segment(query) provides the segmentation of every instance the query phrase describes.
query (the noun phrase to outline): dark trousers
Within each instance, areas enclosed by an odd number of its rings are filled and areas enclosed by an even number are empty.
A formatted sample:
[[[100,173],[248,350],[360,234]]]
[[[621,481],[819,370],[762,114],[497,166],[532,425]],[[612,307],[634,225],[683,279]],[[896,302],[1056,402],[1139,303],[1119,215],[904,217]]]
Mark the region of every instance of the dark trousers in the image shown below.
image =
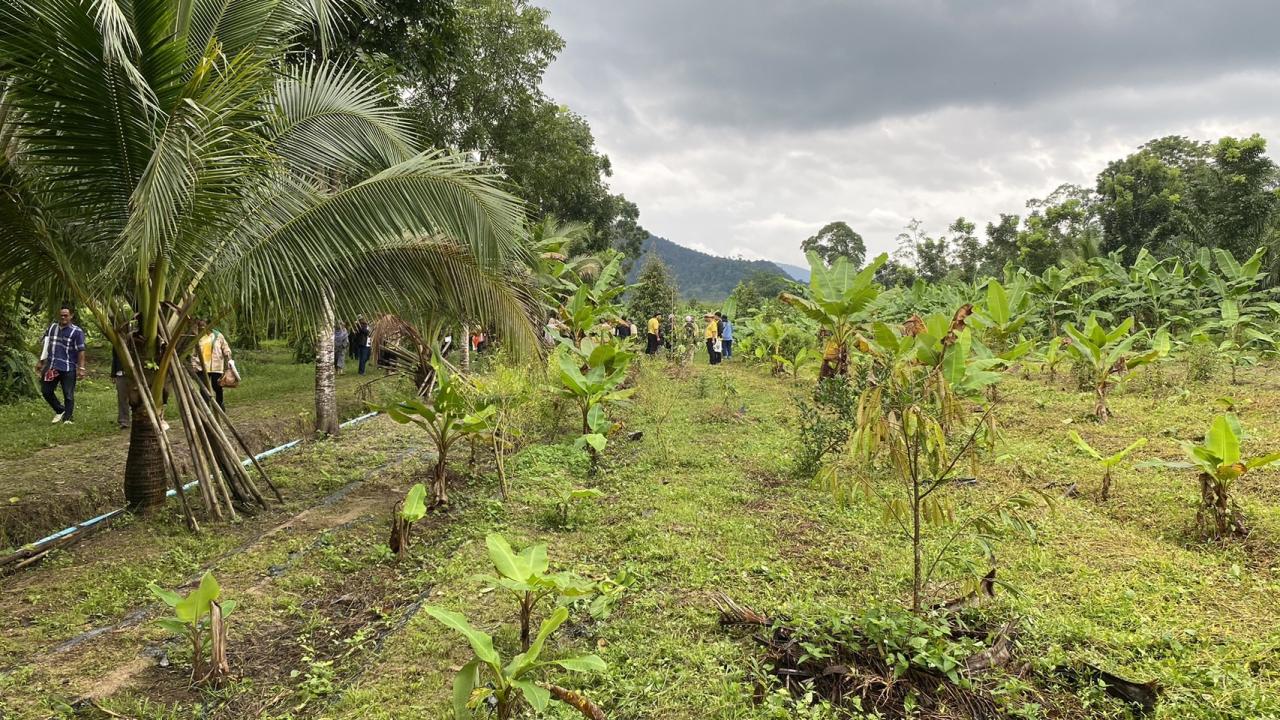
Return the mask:
[[[722,340],[723,354],[723,358],[728,358],[732,357],[732,347],[733,341],[728,339]]]
[[[646,353],[652,355],[656,354],[659,346],[658,336],[653,333],[649,333],[645,336],[647,340]]]
[[[128,384],[124,376],[115,376],[112,381],[115,385],[117,402],[117,424],[121,429],[129,427],[131,420],[131,409],[129,403]]]
[[[359,365],[358,372],[360,375],[364,375],[366,370],[366,366],[370,358],[371,350],[367,345],[358,347],[355,350]]]
[[[42,380],[42,393],[44,398],[57,415],[61,413],[63,421],[69,421],[73,419],[76,378],[76,371],[70,371],[60,372],[54,380]],[[55,393],[55,388],[61,386],[64,400],[60,403]]]
[[[720,363],[721,357],[720,353],[715,352],[714,347],[715,340],[711,339],[706,339],[706,345],[709,358],[709,364],[714,365]]]
[[[207,402],[209,398],[208,392],[205,388],[206,381],[208,386],[212,388],[214,394],[214,398],[219,407],[225,410],[224,397],[224,390],[219,381],[224,373],[203,373],[200,385],[202,395]]]

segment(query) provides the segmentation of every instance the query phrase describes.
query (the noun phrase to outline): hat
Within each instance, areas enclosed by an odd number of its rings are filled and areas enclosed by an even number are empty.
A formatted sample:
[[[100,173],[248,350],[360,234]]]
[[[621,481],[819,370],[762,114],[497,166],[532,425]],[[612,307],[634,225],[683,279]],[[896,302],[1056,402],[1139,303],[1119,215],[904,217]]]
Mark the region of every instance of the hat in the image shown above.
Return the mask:
[[[693,320],[693,316],[691,315],[686,315],[685,317],[685,321],[687,322],[691,322]]]

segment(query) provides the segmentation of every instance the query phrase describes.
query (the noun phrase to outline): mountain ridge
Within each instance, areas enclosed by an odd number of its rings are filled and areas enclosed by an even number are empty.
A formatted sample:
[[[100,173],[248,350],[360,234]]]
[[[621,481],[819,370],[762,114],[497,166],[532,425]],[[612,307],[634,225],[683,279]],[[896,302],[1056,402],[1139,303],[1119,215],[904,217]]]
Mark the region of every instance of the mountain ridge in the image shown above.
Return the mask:
[[[643,243],[640,257],[632,265],[627,281],[633,284],[650,254],[655,254],[666,263],[671,271],[681,298],[711,302],[717,302],[726,299],[741,280],[756,272],[766,272],[794,279],[794,275],[790,273],[779,264],[768,260],[752,260],[720,257],[687,247],[661,237],[651,234]]]

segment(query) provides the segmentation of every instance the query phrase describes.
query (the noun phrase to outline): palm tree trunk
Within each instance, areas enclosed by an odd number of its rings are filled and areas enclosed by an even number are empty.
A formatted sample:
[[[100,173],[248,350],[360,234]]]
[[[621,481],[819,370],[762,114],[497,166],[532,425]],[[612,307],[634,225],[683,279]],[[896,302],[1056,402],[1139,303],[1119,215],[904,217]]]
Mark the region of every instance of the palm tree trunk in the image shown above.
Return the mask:
[[[326,294],[317,340],[315,383],[315,433],[322,436],[334,436],[338,434],[339,428],[336,394],[334,359],[334,334],[335,316],[331,301]]]
[[[461,367],[464,372],[469,372],[470,368],[470,338],[469,327],[466,323],[461,326],[462,339],[461,352]]]
[[[164,505],[167,488],[167,481],[163,453],[159,438],[144,408],[140,404],[131,404],[130,439],[124,475],[124,492],[127,504],[133,512],[146,513]]]

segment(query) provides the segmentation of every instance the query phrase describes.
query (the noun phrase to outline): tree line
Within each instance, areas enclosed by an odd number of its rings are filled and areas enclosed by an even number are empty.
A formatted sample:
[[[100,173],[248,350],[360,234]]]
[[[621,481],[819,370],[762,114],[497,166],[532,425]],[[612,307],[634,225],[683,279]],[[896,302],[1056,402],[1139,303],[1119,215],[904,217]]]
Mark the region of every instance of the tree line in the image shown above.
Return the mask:
[[[934,283],[949,279],[973,282],[983,277],[999,276],[1008,264],[1037,275],[1060,263],[1084,261],[1117,253],[1120,262],[1132,262],[1144,248],[1157,257],[1195,258],[1200,248],[1224,249],[1236,257],[1249,257],[1259,246],[1270,249],[1265,262],[1269,284],[1280,282],[1280,167],[1266,154],[1266,140],[1256,133],[1248,138],[1225,137],[1209,142],[1174,135],[1151,140],[1126,157],[1112,161],[1097,175],[1093,188],[1063,183],[1046,197],[1027,200],[1024,213],[1003,213],[985,225],[980,238],[978,223],[964,217],[957,218],[942,233],[934,234],[914,218],[897,237],[897,245],[888,262],[878,270],[877,281],[886,286],[911,285],[917,278]],[[866,254],[864,239],[841,220],[828,225],[802,243],[802,250],[816,252],[829,263],[836,256],[848,257],[860,266]]]

